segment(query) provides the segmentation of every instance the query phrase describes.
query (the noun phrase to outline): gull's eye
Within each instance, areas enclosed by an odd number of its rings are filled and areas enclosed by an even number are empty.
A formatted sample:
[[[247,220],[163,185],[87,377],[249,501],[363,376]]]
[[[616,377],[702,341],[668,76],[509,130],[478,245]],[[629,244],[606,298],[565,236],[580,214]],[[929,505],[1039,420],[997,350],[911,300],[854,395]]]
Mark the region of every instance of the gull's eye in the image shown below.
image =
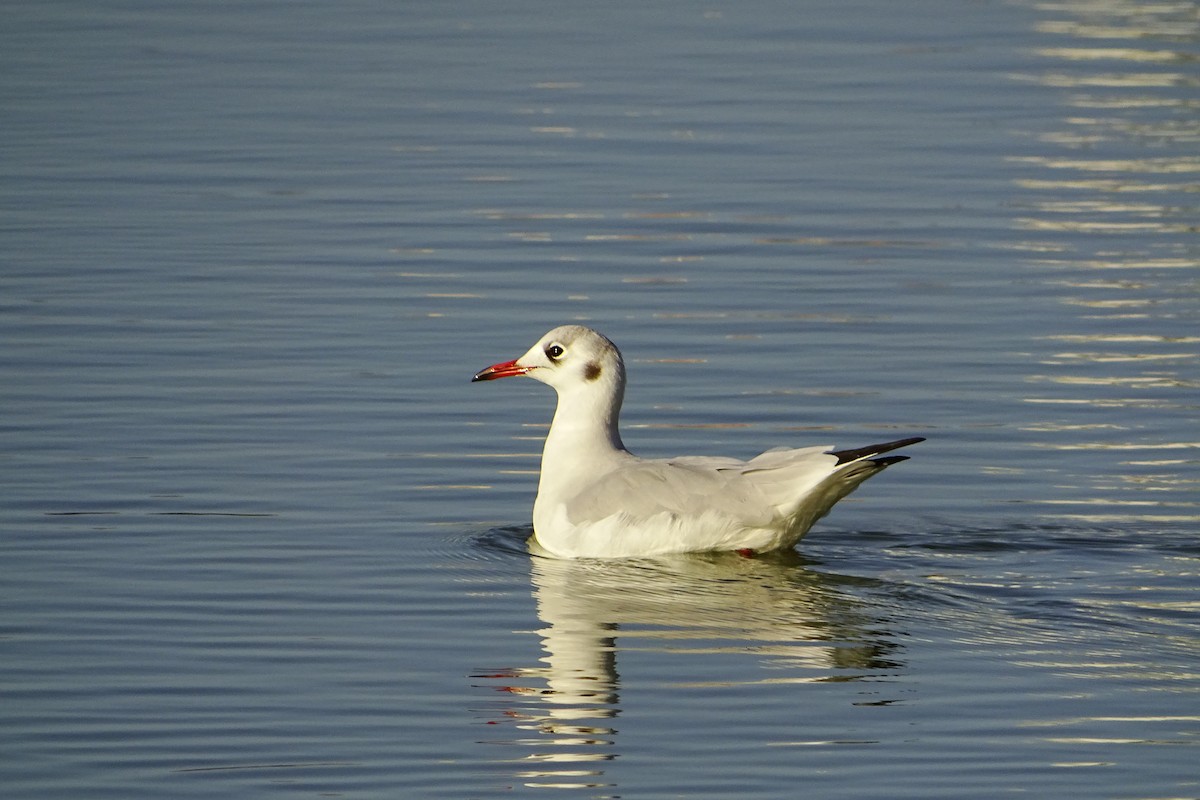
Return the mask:
[[[552,360],[557,360],[563,355],[565,351],[563,347],[557,344],[552,344],[546,348],[545,352],[548,358]]]

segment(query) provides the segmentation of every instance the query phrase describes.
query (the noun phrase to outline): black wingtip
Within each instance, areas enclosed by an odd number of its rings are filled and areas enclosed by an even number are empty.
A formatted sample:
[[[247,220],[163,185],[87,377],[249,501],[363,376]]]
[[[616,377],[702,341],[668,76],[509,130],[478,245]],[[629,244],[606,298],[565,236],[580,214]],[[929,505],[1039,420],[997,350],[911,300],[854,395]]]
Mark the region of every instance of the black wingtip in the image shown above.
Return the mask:
[[[868,458],[900,448],[925,441],[925,437],[911,437],[909,438],[848,450],[830,451],[830,455],[837,457],[839,466],[843,464]],[[885,465],[901,460],[906,460],[908,456],[899,456],[886,459],[878,459],[877,463],[886,461]]]

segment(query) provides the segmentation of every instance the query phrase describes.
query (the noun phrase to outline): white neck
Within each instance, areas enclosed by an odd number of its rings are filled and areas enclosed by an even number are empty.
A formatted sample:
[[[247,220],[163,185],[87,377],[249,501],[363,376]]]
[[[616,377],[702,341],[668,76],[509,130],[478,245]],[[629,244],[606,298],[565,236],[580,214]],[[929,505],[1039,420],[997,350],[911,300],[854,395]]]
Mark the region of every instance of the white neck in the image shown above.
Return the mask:
[[[619,387],[589,386],[561,390],[546,445],[547,452],[566,446],[576,450],[576,456],[583,453],[598,454],[608,451],[624,449],[619,432],[619,416],[623,393]]]
[[[618,423],[624,388],[618,384],[571,386],[559,391],[557,407],[544,447],[539,486],[539,496],[547,494],[558,496],[576,481],[594,479],[598,471],[602,472],[629,455],[620,438]]]

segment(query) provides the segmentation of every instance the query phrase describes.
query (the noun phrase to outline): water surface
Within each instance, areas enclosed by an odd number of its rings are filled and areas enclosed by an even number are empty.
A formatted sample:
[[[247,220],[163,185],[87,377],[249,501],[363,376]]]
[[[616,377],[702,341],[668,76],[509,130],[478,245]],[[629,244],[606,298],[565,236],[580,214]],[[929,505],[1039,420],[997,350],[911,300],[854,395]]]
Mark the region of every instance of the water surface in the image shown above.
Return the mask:
[[[0,509],[0,781],[14,797],[795,797],[1192,797],[1200,793],[1197,606],[1200,305],[1197,300],[1197,21],[1192,4],[920,2],[898,15],[885,3],[610,4],[586,8],[474,3],[405,8],[365,0],[348,4],[13,4],[0,39],[2,477]],[[597,326],[622,346],[630,369],[623,438],[638,453],[752,455],[775,444],[858,444],[923,434],[912,459],[869,482],[789,553],[767,558],[712,555],[620,562],[551,562],[525,552],[540,446],[554,397],[534,382],[469,385],[479,367],[520,354],[548,328],[572,320]]]

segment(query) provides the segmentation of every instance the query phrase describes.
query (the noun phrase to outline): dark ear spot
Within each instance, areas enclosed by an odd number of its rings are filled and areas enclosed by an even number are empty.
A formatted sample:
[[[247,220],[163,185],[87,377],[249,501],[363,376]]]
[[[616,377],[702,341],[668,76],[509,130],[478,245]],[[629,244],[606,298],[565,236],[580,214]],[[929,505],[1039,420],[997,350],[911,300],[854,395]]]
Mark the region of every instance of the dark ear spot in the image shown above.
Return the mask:
[[[601,376],[602,370],[601,366],[596,362],[590,362],[585,365],[583,374],[586,380],[591,381],[595,381]]]

